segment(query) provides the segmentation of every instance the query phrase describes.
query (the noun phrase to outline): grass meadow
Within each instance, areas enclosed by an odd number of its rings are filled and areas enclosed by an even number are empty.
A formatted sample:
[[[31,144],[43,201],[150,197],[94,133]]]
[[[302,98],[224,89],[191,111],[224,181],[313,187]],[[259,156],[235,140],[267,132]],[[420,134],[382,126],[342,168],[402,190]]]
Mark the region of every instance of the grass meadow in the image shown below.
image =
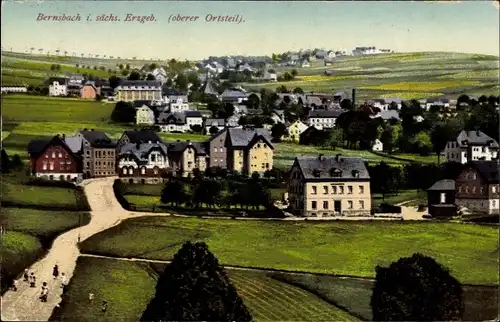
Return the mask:
[[[149,217],[128,220],[117,226],[93,236],[82,243],[82,251],[86,253],[126,257],[169,260],[184,241],[205,241],[223,264],[267,268],[370,277],[374,276],[376,265],[386,265],[400,258],[418,252],[431,256],[451,269],[452,274],[462,283],[481,284],[498,284],[498,230],[493,227],[446,223],[376,222],[330,222],[326,223],[294,222],[274,222],[240,221],[188,218]]]
[[[64,298],[59,320],[65,320],[70,319],[75,322],[96,321],[138,321],[150,300],[154,295],[158,275],[163,269],[165,265],[159,264],[151,265],[144,262],[134,262],[100,258],[80,257],[77,263],[76,272],[69,285],[68,293]],[[251,313],[255,321],[358,321],[355,317],[321,299],[312,293],[269,277],[265,273],[233,270],[227,270],[228,276]],[[105,315],[101,312],[100,307],[102,300],[108,301],[109,307]],[[95,294],[95,302],[89,303],[87,299],[89,291]]]

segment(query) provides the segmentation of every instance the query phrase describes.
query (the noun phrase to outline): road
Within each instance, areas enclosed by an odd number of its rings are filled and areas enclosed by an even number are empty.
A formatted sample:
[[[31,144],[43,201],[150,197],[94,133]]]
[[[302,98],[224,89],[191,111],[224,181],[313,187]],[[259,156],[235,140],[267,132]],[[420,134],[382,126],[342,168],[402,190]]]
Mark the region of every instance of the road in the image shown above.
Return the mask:
[[[149,215],[158,216],[170,214],[159,214],[135,213],[124,210],[115,198],[112,186],[115,178],[110,178],[91,179],[84,182],[84,190],[92,210],[90,223],[83,227],[76,228],[60,235],[54,241],[52,246],[47,255],[29,268],[29,272],[34,272],[37,279],[37,284],[35,288],[30,288],[26,282],[19,280],[17,292],[8,290],[1,299],[1,315],[2,321],[47,321],[51,315],[54,307],[61,301],[61,294],[60,279],[54,280],[52,276],[52,271],[55,264],[59,265],[59,272],[67,275],[68,281],[72,277],[76,264],[77,259],[80,254],[77,244],[79,236],[82,241],[97,233],[119,224],[124,219]],[[49,294],[47,302],[41,302],[38,298],[40,294],[42,282],[48,282]]]

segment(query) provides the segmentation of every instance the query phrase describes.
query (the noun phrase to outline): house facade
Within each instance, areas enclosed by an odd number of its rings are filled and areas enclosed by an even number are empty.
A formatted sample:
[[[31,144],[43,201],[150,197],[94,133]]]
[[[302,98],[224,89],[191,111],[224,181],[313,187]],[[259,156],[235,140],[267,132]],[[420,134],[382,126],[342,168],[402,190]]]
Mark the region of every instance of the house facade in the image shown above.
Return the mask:
[[[212,135],[210,139],[205,142],[206,149],[209,157],[208,160],[208,165],[210,168],[214,167],[227,168],[227,159],[226,138],[228,131],[227,129],[213,135]]]
[[[77,136],[82,139],[83,167],[83,174],[84,178],[88,178],[112,176],[116,175],[116,143],[111,140],[104,132],[91,130],[84,130],[79,132]]]
[[[300,135],[306,130],[307,130],[308,126],[299,120],[297,120],[288,126],[287,131],[288,129],[288,135],[285,136],[281,139],[284,141],[296,142],[297,144],[300,140]]]
[[[167,144],[169,162],[172,172],[177,175],[185,177],[193,173],[194,168],[203,173],[207,167],[207,154],[204,148],[204,144],[199,142],[190,142],[189,140],[185,142],[178,141]]]
[[[118,150],[117,165],[117,170],[119,178],[124,182],[133,183],[150,183],[154,184],[162,182],[165,177],[169,166],[166,145],[162,143],[154,142],[156,143],[127,143],[120,145]]]
[[[49,86],[49,96],[65,96],[68,94],[67,89],[67,85],[65,81],[63,80],[54,80]]]
[[[23,85],[8,85],[4,86],[1,86],[1,92],[4,93],[26,93],[27,91],[27,87]]]
[[[484,160],[489,161],[498,158],[498,154],[499,146],[497,141],[480,131],[461,131],[456,140],[447,142],[444,152],[446,162],[458,162],[464,164],[470,161]]]
[[[371,202],[370,177],[363,160],[356,157],[345,157],[338,155],[334,157],[325,157],[321,155],[312,159],[304,157],[296,158],[290,172],[290,177],[288,187],[289,202],[291,211],[296,214],[307,217],[352,216],[371,216]]]
[[[190,131],[193,126],[197,125],[203,128],[203,119],[202,114],[198,111],[183,111],[185,112],[164,113],[166,112],[160,113],[157,124],[160,128],[162,132],[185,132]]]
[[[54,180],[76,182],[80,182],[82,179],[82,161],[79,155],[75,154],[64,141],[63,137],[58,135],[49,140],[34,140],[29,142],[28,147],[28,152],[30,159],[30,170],[32,176],[49,180]]]
[[[499,173],[499,165],[498,161],[474,161],[468,163],[462,171],[456,180],[456,204],[467,208],[475,212],[493,214],[499,212],[499,197],[500,199],[499,184],[500,180]]]
[[[334,128],[336,121],[336,119],[344,112],[340,110],[314,110],[309,112],[307,120],[309,126],[313,126],[319,129],[328,128]]]
[[[130,130],[124,132],[120,138],[117,143],[118,147],[120,147],[128,143],[134,143],[132,144],[143,143],[163,143],[162,139],[161,139],[156,132],[149,130]]]
[[[169,103],[170,111],[171,113],[178,112],[182,112],[189,111],[190,109],[187,99],[187,96],[179,96],[181,97],[169,98]]]
[[[273,157],[274,145],[272,144],[267,131],[263,130],[256,130],[244,128],[242,129],[230,128],[226,130],[227,132],[225,142],[227,169],[231,171],[236,171],[243,174],[250,175],[255,172],[262,174],[266,171],[272,169],[273,165]]]
[[[226,123],[224,119],[208,118],[207,118],[204,123],[204,127],[205,133],[210,134],[212,127],[214,127],[217,129],[217,133],[225,128],[226,124]]]
[[[457,207],[455,203],[455,180],[446,179],[445,180],[441,180],[432,185],[427,191],[428,207],[428,213],[433,217],[451,217],[457,215]]]
[[[87,81],[80,89],[80,97],[83,99],[95,99],[99,94],[100,96],[100,88],[96,86],[95,82],[91,82]]]
[[[141,125],[151,125],[155,124],[155,115],[153,110],[146,105],[144,105],[141,107],[136,109],[136,124]]]
[[[383,143],[378,139],[376,139],[372,147],[372,151],[376,151],[379,152],[383,151]]]
[[[124,101],[128,102],[138,100],[161,100],[161,96],[162,92],[161,87],[161,83],[157,81],[123,81],[120,85],[115,88],[115,99],[118,101]]]

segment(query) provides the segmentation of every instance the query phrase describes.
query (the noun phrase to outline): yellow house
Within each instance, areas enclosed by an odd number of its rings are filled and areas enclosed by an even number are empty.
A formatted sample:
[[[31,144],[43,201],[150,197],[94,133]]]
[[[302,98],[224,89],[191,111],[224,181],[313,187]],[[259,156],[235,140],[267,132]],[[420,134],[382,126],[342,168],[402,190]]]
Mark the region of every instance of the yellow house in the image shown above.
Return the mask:
[[[309,217],[352,216],[371,216],[371,208],[370,176],[362,158],[355,157],[344,157],[340,155],[333,157],[325,157],[321,155],[317,157],[296,158],[290,172],[290,177],[288,185],[288,200],[292,211],[298,215]]]
[[[186,141],[187,142],[179,142],[169,143],[167,146],[167,151],[169,162],[174,173],[185,177],[192,173],[194,169],[198,169],[202,173],[207,169],[207,155],[204,148],[203,143]]]
[[[118,101],[152,100],[160,100],[162,92],[161,83],[154,81],[144,81],[140,80],[138,81],[122,81],[115,89],[115,99]]]
[[[284,136],[282,139],[283,141],[296,142],[298,143],[300,138],[300,134],[302,134],[308,127],[308,126],[299,120],[297,120],[288,126],[287,131],[288,129],[288,135]]]
[[[273,156],[274,146],[271,142],[269,135],[269,132],[263,129],[246,129],[228,128],[227,132],[225,144],[227,156],[227,169],[248,175],[256,172],[261,174],[266,171],[272,169],[273,165]]]

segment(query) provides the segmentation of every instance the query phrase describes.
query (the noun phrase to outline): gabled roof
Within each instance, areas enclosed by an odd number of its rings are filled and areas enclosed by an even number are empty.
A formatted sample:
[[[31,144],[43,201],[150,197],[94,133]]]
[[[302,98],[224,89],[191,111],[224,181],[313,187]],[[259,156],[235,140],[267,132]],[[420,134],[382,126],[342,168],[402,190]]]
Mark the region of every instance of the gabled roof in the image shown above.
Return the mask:
[[[342,110],[312,110],[314,111],[310,111],[308,115],[308,118],[337,118],[342,114],[345,112]]]
[[[185,118],[201,118],[202,116],[201,112],[192,110],[190,110],[181,112],[182,113],[185,115]]]
[[[83,136],[92,146],[97,147],[111,147],[109,148],[116,146],[115,142],[112,141],[105,133],[101,131],[87,130],[82,130],[84,131],[80,131],[80,132]]]
[[[181,112],[167,113],[169,112],[161,112],[158,118],[158,123],[163,124],[173,124],[182,125],[186,124],[185,114]]]
[[[169,154],[176,153],[181,153],[185,151],[188,147],[192,147],[196,152],[196,155],[205,155],[207,154],[204,147],[204,143],[200,142],[191,142],[189,141],[183,142],[177,141],[179,142],[170,142],[166,143],[168,151]]]
[[[498,142],[492,138],[481,131],[468,131],[462,130],[458,136],[456,141],[460,147],[466,147],[470,144],[475,145],[487,145],[491,143],[491,147],[499,148]]]
[[[179,93],[175,94],[167,95],[168,99],[172,102],[173,101],[177,101],[177,99],[181,99],[183,103],[188,103],[188,96],[184,94]]]
[[[483,178],[485,180],[489,183],[496,183],[498,184],[500,180],[499,171],[499,165],[498,161],[472,161],[466,165],[475,168],[480,174]]]
[[[143,106],[144,105],[151,107],[152,105],[152,101],[150,100],[136,100],[132,102],[132,106],[135,108],[138,108]]]
[[[73,153],[77,153],[81,151],[82,149],[82,138],[78,136],[69,136],[71,137],[66,136],[64,139],[64,140],[66,144],[73,152]]]
[[[358,157],[345,157],[340,155],[337,157],[326,157],[322,156],[316,157],[297,157],[294,163],[297,164],[306,180],[342,181],[347,180],[369,180],[370,176],[366,167],[364,160]],[[334,177],[334,172],[339,173],[339,177]]]
[[[248,97],[247,93],[241,92],[241,91],[226,89],[221,95],[222,98],[246,98]]]
[[[44,152],[48,147],[56,145],[63,147],[69,154],[75,158],[78,158],[70,148],[63,140],[59,135],[57,135],[50,139],[37,140],[33,140],[28,143],[28,152],[31,158],[37,158],[44,153]]]
[[[229,128],[227,134],[226,142],[230,144],[233,147],[248,147],[251,142],[257,137],[264,139],[269,146],[274,150],[274,146],[271,142],[271,137],[269,131],[265,129],[259,128],[255,129],[243,128]]]
[[[431,191],[446,191],[444,190],[454,191],[455,189],[455,181],[450,179],[446,179],[435,182],[431,187],[426,190]]]
[[[217,95],[218,95],[218,93],[216,89],[217,88],[214,83],[214,82],[210,80],[206,80],[206,81],[201,87],[199,91],[206,94]]]
[[[149,161],[148,157],[151,150],[155,149],[160,151],[165,156],[167,156],[167,148],[165,144],[161,142],[162,143],[128,143],[120,147],[119,156],[122,156],[127,154],[133,156],[139,164],[147,164]]]
[[[139,131],[135,130],[131,130],[129,131],[125,131],[123,135],[127,135],[130,141],[130,143],[147,143],[151,141],[153,143],[162,143],[162,139],[160,138],[156,132],[149,130],[141,130]]]
[[[225,126],[225,121],[224,119],[208,118],[205,121],[205,126],[217,126],[221,127]]]
[[[384,120],[388,120],[393,119],[400,120],[399,112],[396,110],[383,110],[378,113],[378,114],[374,116],[369,116],[372,118],[377,118],[379,117],[383,119]]]

